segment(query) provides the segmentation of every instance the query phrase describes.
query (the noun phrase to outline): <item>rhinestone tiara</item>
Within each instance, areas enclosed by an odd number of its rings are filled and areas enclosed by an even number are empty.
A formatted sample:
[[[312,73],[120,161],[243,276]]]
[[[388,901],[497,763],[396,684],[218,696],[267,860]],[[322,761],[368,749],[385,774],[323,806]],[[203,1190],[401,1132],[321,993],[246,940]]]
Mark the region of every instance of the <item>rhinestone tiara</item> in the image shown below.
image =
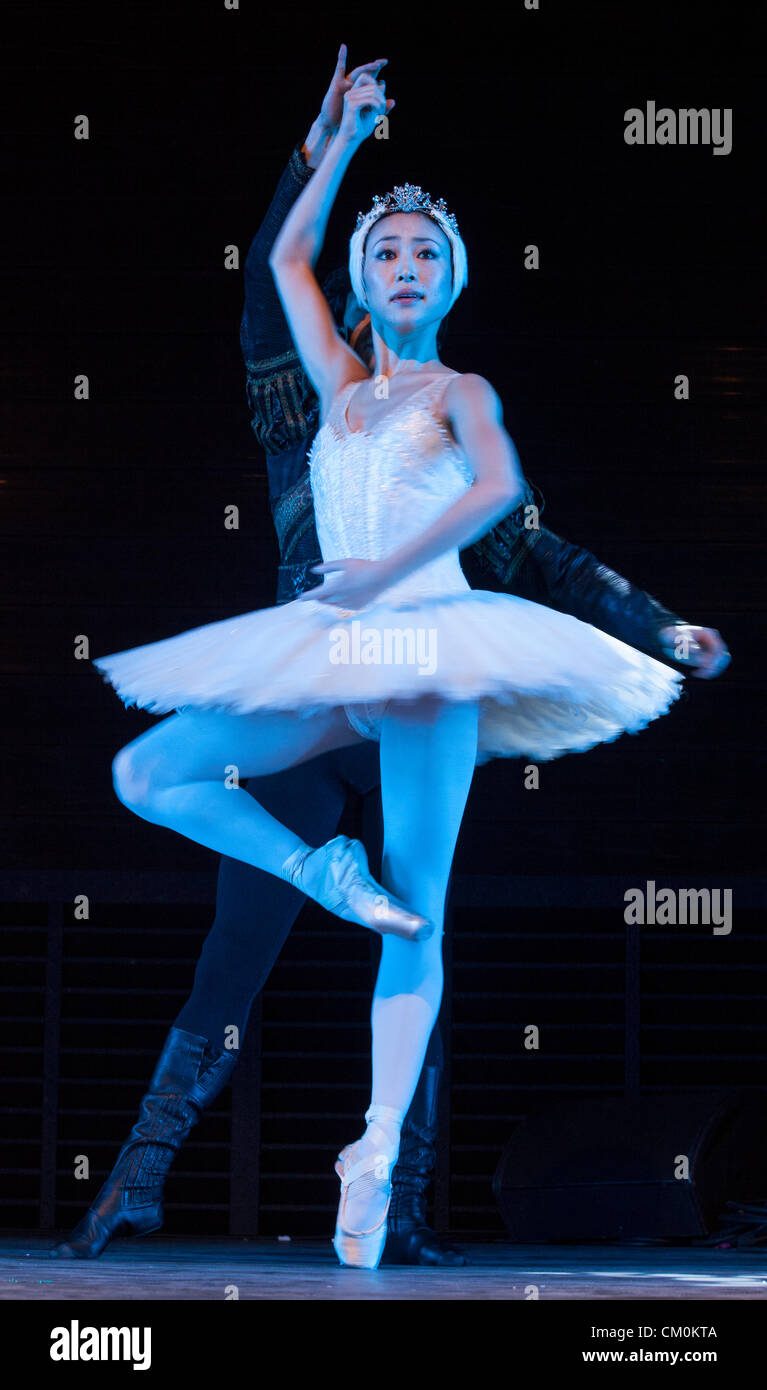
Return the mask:
[[[366,213],[358,212],[355,231],[359,229],[373,213],[377,216],[387,212],[401,211],[405,212],[422,211],[426,213],[437,212],[446,220],[456,235],[460,235],[455,214],[449,213],[443,197],[433,201],[428,193],[424,193],[420,186],[408,183],[396,187],[385,195],[374,195],[372,207]]]

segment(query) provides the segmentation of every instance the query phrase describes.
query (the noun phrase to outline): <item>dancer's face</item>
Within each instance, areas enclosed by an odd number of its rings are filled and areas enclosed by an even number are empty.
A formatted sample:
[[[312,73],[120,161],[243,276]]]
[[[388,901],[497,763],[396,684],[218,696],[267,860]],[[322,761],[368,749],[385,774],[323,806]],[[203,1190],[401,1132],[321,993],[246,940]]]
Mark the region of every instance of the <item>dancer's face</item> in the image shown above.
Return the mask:
[[[451,253],[448,238],[434,220],[421,212],[399,213],[388,214],[376,222],[367,237],[363,266],[363,281],[373,322],[377,320],[403,334],[432,325],[436,329],[448,311],[452,289]],[[398,294],[408,290],[414,292],[415,298],[396,298]]]

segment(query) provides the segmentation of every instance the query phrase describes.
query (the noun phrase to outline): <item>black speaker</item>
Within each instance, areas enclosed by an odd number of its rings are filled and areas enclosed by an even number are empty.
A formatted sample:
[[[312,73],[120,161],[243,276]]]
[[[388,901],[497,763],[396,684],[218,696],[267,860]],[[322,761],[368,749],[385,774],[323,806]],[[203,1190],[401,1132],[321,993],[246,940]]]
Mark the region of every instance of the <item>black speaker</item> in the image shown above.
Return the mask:
[[[504,1149],[493,1180],[493,1192],[508,1232],[516,1242],[547,1242],[705,1236],[710,1233],[726,1201],[764,1200],[767,1195],[767,1089],[654,1094],[636,1098],[589,1098],[564,1102],[521,1121]]]

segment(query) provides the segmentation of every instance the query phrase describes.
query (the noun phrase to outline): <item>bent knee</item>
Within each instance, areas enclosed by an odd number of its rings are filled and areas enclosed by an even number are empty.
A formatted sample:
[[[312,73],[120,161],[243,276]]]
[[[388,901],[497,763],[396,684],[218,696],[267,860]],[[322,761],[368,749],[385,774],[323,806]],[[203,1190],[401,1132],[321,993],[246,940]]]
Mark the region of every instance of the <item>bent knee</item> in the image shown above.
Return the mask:
[[[155,774],[149,761],[141,748],[134,744],[129,744],[118,752],[112,762],[112,777],[114,790],[119,800],[130,809],[139,811],[150,809],[158,788]]]

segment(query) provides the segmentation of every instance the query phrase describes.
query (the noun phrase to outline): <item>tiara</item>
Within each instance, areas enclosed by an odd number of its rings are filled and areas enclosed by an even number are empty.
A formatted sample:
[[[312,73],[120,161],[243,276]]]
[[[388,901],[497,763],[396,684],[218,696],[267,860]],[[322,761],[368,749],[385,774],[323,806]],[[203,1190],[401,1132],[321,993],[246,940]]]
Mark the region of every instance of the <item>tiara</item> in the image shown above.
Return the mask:
[[[375,213],[376,218],[386,212],[400,211],[405,212],[422,211],[428,214],[436,212],[446,220],[456,235],[460,235],[455,214],[449,213],[443,197],[433,201],[428,193],[424,193],[420,186],[408,184],[397,186],[385,195],[374,195],[372,208],[366,213],[358,212],[355,232]]]

